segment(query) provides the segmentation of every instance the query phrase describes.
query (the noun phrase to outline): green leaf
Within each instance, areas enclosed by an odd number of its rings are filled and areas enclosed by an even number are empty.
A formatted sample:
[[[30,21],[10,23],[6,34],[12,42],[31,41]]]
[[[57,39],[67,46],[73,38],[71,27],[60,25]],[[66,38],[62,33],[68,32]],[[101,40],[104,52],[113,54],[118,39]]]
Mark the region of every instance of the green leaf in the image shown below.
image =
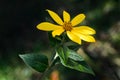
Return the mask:
[[[31,67],[36,70],[40,72],[44,72],[48,66],[48,59],[45,55],[37,54],[22,54],[24,55],[19,55],[24,62]]]
[[[65,47],[61,47],[57,49],[57,52],[60,58],[62,64],[66,67],[79,71],[92,74],[94,75],[94,73],[90,67],[84,60],[81,56],[74,51],[69,49],[70,48]],[[65,55],[66,57],[66,55],[67,53],[67,59],[63,59],[66,58]]]
[[[93,75],[94,75],[94,73],[89,65],[84,61],[77,61],[73,60],[70,58],[69,57],[67,64],[65,64],[66,67],[77,70],[82,72],[89,73]]]
[[[83,57],[79,55],[79,54],[72,50],[69,49],[68,48],[66,52],[70,54],[69,55],[68,57],[76,61],[84,61]]]
[[[64,50],[63,47],[59,47],[57,50],[57,52],[59,56],[62,63],[67,63],[68,57],[69,54],[66,52],[66,48],[64,46]]]

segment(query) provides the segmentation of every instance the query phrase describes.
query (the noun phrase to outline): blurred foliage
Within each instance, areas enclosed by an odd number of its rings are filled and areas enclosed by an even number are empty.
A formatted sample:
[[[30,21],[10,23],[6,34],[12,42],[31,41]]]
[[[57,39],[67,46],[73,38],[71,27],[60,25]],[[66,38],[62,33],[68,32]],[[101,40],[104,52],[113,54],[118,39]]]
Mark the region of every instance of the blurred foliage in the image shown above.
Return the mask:
[[[84,24],[91,25],[92,28],[96,29],[97,33],[96,37],[97,41],[97,42],[92,44],[84,43],[83,48],[77,51],[83,51],[79,53],[82,54],[93,68],[96,74],[95,79],[96,80],[119,80],[120,78],[120,26],[120,0],[102,0],[104,1],[98,0],[94,0],[96,1],[90,0],[60,0],[0,0],[0,80],[38,80],[34,78],[39,76],[41,76],[37,74],[37,76],[35,71],[31,72],[28,68],[24,68],[23,64],[19,58],[18,59],[18,54],[21,54],[29,52],[37,52],[46,50],[50,48],[47,36],[48,35],[44,32],[40,31],[36,29],[36,25],[41,22],[44,21],[49,18],[45,11],[46,9],[50,9],[56,12],[61,15],[62,11],[63,10],[69,11],[68,12],[72,15],[70,16],[74,16],[79,13],[84,13],[87,15],[86,20],[82,23]],[[29,76],[33,76],[33,78],[31,77]],[[84,54],[81,53],[83,52]],[[49,55],[51,54],[46,54]]]
[[[25,68],[16,66],[15,68],[8,66],[4,67],[6,68],[1,68],[0,73],[0,80],[30,80],[31,74],[32,76],[32,72],[33,71],[29,70],[28,66],[27,68],[25,67],[23,67]]]

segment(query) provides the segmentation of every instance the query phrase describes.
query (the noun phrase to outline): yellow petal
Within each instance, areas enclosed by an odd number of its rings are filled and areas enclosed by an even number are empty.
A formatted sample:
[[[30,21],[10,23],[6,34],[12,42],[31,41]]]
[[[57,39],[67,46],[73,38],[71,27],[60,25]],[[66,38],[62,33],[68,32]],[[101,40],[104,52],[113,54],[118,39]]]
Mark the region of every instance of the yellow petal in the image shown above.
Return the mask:
[[[70,39],[74,42],[79,43],[77,44],[81,44],[81,40],[78,36],[74,34],[69,31],[67,31],[67,34]]]
[[[94,37],[93,37],[89,35],[85,35],[75,31],[76,30],[72,30],[71,32],[78,36],[79,36],[79,38],[85,41],[90,42],[95,42],[95,41]]]
[[[69,22],[70,20],[70,14],[68,12],[64,11],[63,12],[63,16],[64,22]]]
[[[43,22],[39,24],[38,23],[37,27],[39,30],[50,31],[54,30],[62,28],[60,27],[62,26],[55,25],[51,23],[47,22]]]
[[[87,26],[80,26],[78,27],[74,27],[74,31],[75,29],[76,31],[81,33],[84,34],[88,34],[93,35],[91,34],[96,34],[96,31],[93,29]]]
[[[57,34],[58,36],[61,35],[65,30],[62,28],[55,30],[52,32],[52,35],[54,38]]]
[[[54,12],[50,10],[47,10],[49,14],[53,19],[54,21],[60,25],[63,25],[63,22],[62,19],[58,16],[59,15]]]
[[[78,14],[77,16],[73,18],[71,22],[73,27],[74,26],[75,26],[82,22],[85,18],[85,15],[83,14]]]

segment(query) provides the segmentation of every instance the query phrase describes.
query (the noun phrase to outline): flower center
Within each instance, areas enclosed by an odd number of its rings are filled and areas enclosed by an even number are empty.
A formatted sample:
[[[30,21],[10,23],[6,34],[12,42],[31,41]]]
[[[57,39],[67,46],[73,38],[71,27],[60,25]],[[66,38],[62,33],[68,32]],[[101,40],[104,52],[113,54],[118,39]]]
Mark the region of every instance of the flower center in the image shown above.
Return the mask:
[[[63,28],[67,31],[71,31],[72,29],[72,24],[69,22],[64,22]]]

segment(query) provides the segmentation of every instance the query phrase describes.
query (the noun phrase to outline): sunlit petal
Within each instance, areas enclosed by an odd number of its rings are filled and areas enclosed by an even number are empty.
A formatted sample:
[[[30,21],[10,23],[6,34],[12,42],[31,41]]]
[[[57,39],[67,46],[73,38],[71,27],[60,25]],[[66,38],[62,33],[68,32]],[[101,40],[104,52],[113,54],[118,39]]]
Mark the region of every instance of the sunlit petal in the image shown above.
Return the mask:
[[[39,30],[50,31],[54,30],[62,28],[60,27],[62,26],[55,25],[51,23],[47,22],[43,22],[39,24],[38,23],[37,27]]]
[[[74,31],[75,29],[76,31],[81,33],[84,34],[90,34],[91,35],[96,33],[97,32],[93,29],[87,26],[80,26],[78,27],[74,27]]]
[[[81,44],[81,39],[77,36],[69,31],[67,31],[67,36],[74,42],[75,42],[79,44]]]
[[[78,36],[79,36],[79,38],[85,41],[90,42],[95,42],[95,41],[94,37],[93,37],[89,35],[85,35],[75,31],[76,30],[72,30],[71,32]]]
[[[63,12],[63,16],[64,22],[69,22],[70,20],[70,14],[68,12],[64,11]]]
[[[49,14],[53,19],[54,21],[60,25],[63,25],[63,22],[62,19],[58,16],[59,15],[54,12],[50,10],[47,10]]]
[[[78,14],[77,16],[73,18],[71,22],[73,27],[74,26],[75,26],[82,22],[85,18],[85,15],[83,14]]]
[[[65,30],[62,28],[55,30],[52,32],[52,35],[54,38],[57,34],[58,36],[61,35]]]

